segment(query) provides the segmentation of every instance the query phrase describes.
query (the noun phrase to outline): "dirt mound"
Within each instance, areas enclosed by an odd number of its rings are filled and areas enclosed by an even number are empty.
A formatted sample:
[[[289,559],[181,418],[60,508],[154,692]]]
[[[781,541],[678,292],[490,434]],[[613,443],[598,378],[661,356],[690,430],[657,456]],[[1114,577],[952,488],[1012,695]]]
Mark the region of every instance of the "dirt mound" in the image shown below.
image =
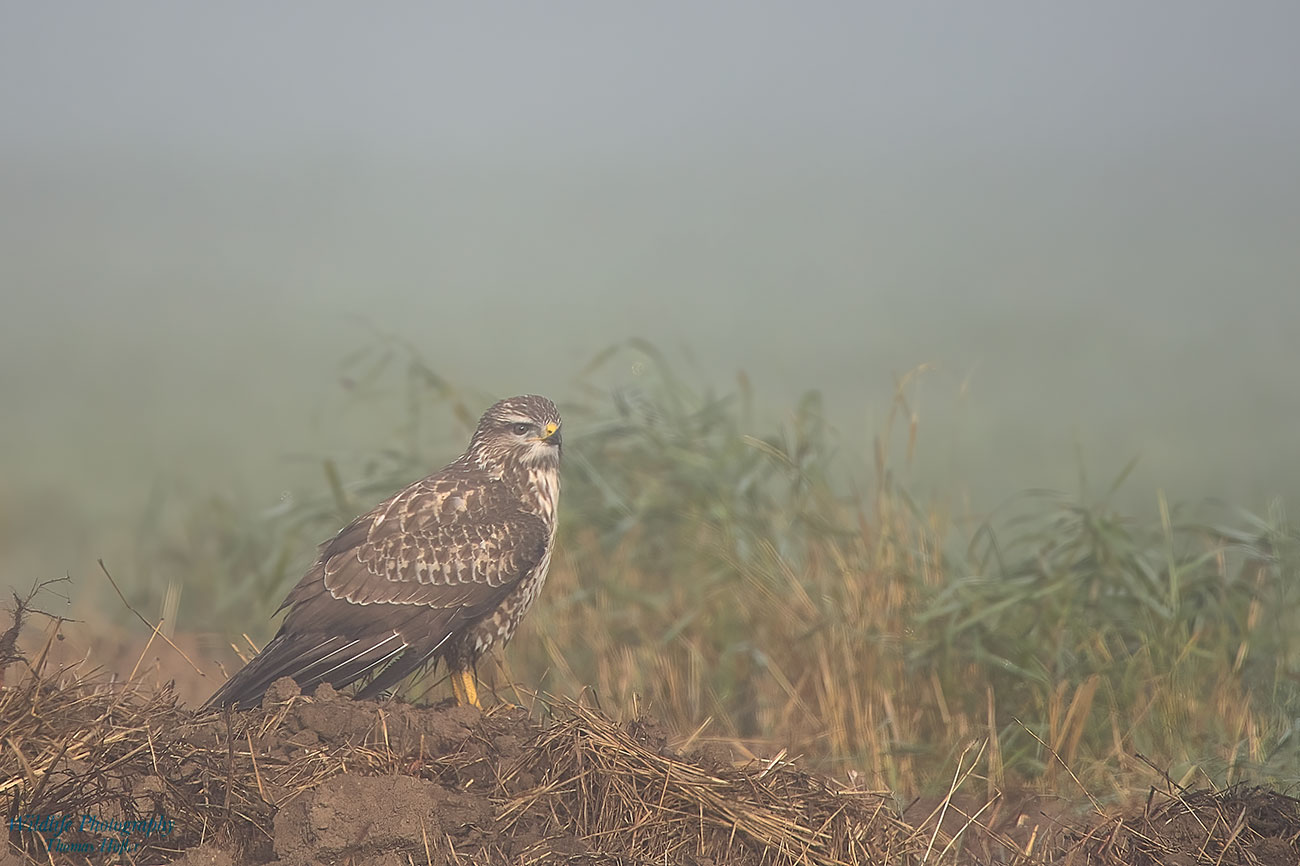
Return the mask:
[[[130,686],[109,689],[85,683],[28,683],[0,694],[0,735],[10,745],[0,766],[0,789],[13,798],[10,845],[46,862],[46,850],[64,862],[101,862],[108,851],[132,863],[525,863],[852,863],[900,853],[913,843],[907,826],[894,818],[881,795],[845,790],[781,763],[736,768],[711,756],[682,756],[666,748],[667,738],[650,719],[618,724],[590,708],[571,704],[546,725],[519,708],[421,708],[399,703],[356,702],[325,687],[306,698],[287,680],[276,684],[261,711],[196,717],[169,695]]]
[[[1074,834],[1074,848],[1087,858],[1078,862],[1131,864],[1137,866],[1192,866],[1196,864],[1250,864],[1260,866],[1294,866],[1300,862],[1300,800],[1260,787],[1239,786],[1224,792],[1205,791],[1186,792],[1151,803],[1141,810],[1100,822],[1085,834]]]
[[[667,734],[647,718],[619,724],[586,705],[566,704],[543,723],[521,708],[421,708],[399,703],[355,702],[324,687],[308,698],[288,680],[274,685],[262,710],[196,717],[170,694],[139,685],[29,679],[0,693],[0,799],[7,807],[10,861],[228,866],[269,863],[442,864],[687,864],[691,866],[894,863],[1293,864],[1299,861],[1300,802],[1268,790],[1246,789],[1155,798],[1138,812],[1074,819],[1040,804],[964,804],[952,797],[904,822],[883,793],[850,790],[777,760],[736,766],[716,749],[683,755],[669,748]]]

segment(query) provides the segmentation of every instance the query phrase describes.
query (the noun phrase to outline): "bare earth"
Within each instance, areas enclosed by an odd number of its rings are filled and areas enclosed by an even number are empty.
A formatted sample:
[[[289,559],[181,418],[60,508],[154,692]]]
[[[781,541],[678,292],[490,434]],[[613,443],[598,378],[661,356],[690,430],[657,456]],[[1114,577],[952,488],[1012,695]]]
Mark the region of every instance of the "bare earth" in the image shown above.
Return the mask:
[[[570,703],[553,707],[545,721],[521,708],[425,707],[351,700],[324,686],[309,698],[287,679],[273,686],[263,710],[197,717],[166,689],[30,676],[0,692],[0,793],[7,808],[8,848],[0,863],[191,864],[595,864],[843,864],[890,863],[1251,864],[1292,866],[1300,861],[1300,801],[1263,789],[1157,794],[1141,806],[1105,815],[1082,805],[1026,798],[1000,798],[987,805],[958,799],[913,804],[901,815],[887,793],[852,790],[783,762],[737,763],[717,744],[684,755],[668,746],[669,736],[649,718],[619,723],[590,707]],[[119,830],[78,827],[86,814]],[[77,819],[60,833],[50,828],[63,815]]]

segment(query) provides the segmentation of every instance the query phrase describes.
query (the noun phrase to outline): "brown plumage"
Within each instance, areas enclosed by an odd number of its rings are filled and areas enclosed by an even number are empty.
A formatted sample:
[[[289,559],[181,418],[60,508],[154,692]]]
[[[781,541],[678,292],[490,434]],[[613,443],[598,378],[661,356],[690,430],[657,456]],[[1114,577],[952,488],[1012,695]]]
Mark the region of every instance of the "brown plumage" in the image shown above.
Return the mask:
[[[264,649],[206,702],[205,707],[258,704],[269,685],[279,677],[292,676],[305,691],[325,681],[338,688],[373,674],[356,696],[369,697],[393,686],[421,666],[442,659],[448,666],[458,701],[478,704],[472,671],[479,657],[495,643],[508,641],[543,585],[551,556],[559,491],[560,417],[552,402],[540,396],[520,396],[497,402],[483,415],[465,453],[440,471],[406,488],[349,524],[321,548],[319,558],[276,611],[290,608],[280,629]]]

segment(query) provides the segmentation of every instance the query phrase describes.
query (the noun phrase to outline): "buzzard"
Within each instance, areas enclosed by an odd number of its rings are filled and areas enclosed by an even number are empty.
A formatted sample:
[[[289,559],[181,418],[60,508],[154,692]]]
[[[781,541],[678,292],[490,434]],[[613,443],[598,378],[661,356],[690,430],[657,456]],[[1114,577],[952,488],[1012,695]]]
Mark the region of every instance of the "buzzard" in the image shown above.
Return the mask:
[[[464,454],[434,474],[411,485],[357,518],[321,547],[318,559],[275,612],[289,609],[277,634],[254,659],[214,693],[203,708],[259,704],[268,686],[279,677],[291,676],[305,691],[326,682],[338,688],[373,674],[356,697],[370,697],[390,688],[421,666],[441,659],[448,667],[457,702],[479,705],[472,669],[493,643],[508,641],[542,589],[552,554],[559,489],[561,419],[554,404],[544,397],[528,395],[501,400],[484,413]]]

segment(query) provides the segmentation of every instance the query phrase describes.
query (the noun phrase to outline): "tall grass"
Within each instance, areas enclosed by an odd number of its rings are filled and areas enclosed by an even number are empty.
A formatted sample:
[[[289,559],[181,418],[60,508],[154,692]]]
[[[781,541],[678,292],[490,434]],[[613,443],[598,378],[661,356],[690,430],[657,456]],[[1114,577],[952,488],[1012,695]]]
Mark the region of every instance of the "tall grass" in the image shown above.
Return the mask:
[[[1262,517],[1217,504],[1177,509],[1158,496],[1149,522],[1118,514],[1107,502],[1127,472],[1098,497],[1031,491],[1015,496],[972,531],[935,506],[918,504],[894,483],[892,441],[901,434],[910,460],[918,431],[907,401],[912,380],[902,379],[870,479],[843,479],[815,392],[766,429],[756,418],[745,379],[726,396],[691,387],[653,347],[635,342],[603,353],[580,373],[564,410],[566,447],[559,547],[545,594],[505,656],[505,669],[486,661],[479,672],[490,680],[510,680],[569,696],[589,688],[606,705],[646,707],[683,735],[719,737],[771,751],[779,748],[903,793],[939,786],[971,743],[984,741],[978,773],[989,787],[1033,783],[1058,790],[1080,783],[1094,796],[1124,793],[1150,780],[1149,763],[1168,770],[1176,780],[1300,779],[1300,598],[1295,537],[1279,504]],[[324,460],[320,487],[253,519],[220,500],[196,506],[188,534],[148,549],[155,573],[186,580],[186,602],[204,606],[232,635],[256,627],[309,562],[309,546],[371,503],[436,467],[424,436],[431,412],[456,419],[466,435],[484,398],[459,392],[406,347],[383,344],[353,358],[347,382],[367,411],[403,418],[392,449],[351,462]],[[639,365],[636,389],[609,389],[609,365],[617,359]]]

